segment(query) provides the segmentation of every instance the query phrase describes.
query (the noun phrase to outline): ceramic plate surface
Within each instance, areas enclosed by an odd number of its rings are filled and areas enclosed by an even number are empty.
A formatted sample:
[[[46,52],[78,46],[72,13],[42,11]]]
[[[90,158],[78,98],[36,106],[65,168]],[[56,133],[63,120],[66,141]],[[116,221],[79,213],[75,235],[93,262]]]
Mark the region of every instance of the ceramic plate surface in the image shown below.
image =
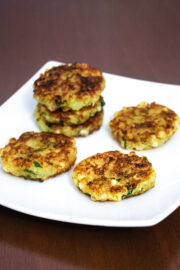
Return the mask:
[[[0,204],[6,207],[28,214],[44,218],[55,220],[81,224],[105,226],[128,227],[152,226],[160,222],[175,210],[180,205],[180,160],[179,156],[180,142],[180,130],[178,130],[174,136],[164,145],[157,149],[137,152],[139,156],[146,155],[153,166],[157,174],[155,187],[142,195],[124,200],[120,202],[93,202],[88,195],[81,193],[75,186],[72,181],[72,170],[56,177],[49,179],[42,183],[15,177],[4,172],[0,168]],[[125,153],[130,152],[120,148],[118,143],[114,140],[108,127],[109,121],[113,118],[113,114],[124,106],[135,106],[142,101],[159,103],[167,106],[180,115],[180,86],[170,85],[137,80],[110,74],[104,73],[106,81],[106,87],[103,94],[106,104],[103,125],[100,130],[95,132],[87,137],[76,139],[78,152],[76,164],[83,159],[91,155],[111,150],[120,150]],[[33,98],[33,81],[43,72],[47,69],[59,64],[59,62],[51,61],[46,64],[26,83],[10,98],[0,107],[1,130],[0,135],[0,148],[7,144],[10,137],[14,137],[18,138],[20,134],[26,131],[39,131],[32,115],[37,103]]]

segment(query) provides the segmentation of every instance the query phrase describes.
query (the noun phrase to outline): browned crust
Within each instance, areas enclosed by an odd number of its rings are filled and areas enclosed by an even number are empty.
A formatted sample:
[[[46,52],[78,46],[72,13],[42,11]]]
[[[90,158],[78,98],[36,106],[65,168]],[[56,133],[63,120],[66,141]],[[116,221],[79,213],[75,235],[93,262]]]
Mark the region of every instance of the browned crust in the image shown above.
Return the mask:
[[[126,140],[130,145],[134,145],[138,143],[146,144],[146,142],[150,143],[151,139],[155,138],[164,142],[165,138],[169,139],[169,135],[173,135],[177,128],[176,126],[178,121],[178,117],[176,113],[172,110],[162,105],[158,104],[154,102],[150,104],[144,102],[135,107],[125,107],[120,111],[115,114],[114,119],[110,121],[109,126],[112,131],[115,138],[123,144],[123,140]]]
[[[63,104],[67,99],[70,99],[75,96],[77,100],[82,100],[85,96],[92,97],[98,93],[98,97],[102,90],[102,86],[104,82],[104,78],[101,71],[86,64],[74,63],[72,64],[62,65],[52,68],[48,70],[43,74],[41,74],[39,78],[34,82],[34,98],[46,99],[52,102],[58,102],[60,107],[64,107]]]
[[[50,177],[64,172],[70,169],[73,165],[75,161],[76,151],[75,140],[66,136],[58,134],[54,134],[47,132],[35,132],[26,132],[21,135],[19,139],[11,138],[6,146],[2,149],[1,154],[2,164],[6,171],[11,174],[16,175],[16,171],[22,170],[22,175],[17,176],[27,177],[24,175],[24,171],[32,170],[32,167],[40,167],[46,170],[48,166],[52,168],[56,173],[52,175],[45,177],[43,175],[43,179],[39,178],[37,172],[37,177],[33,173],[31,179],[38,180],[44,180]],[[59,167],[60,162],[64,162],[65,166],[63,167]],[[71,157],[71,151],[73,152]]]
[[[120,193],[125,194],[129,193],[126,191],[131,191],[135,190],[139,183],[145,182],[153,176],[154,172],[152,165],[145,156],[141,157],[137,156],[135,152],[131,152],[128,154],[124,154],[119,151],[111,151],[103,153],[99,153],[84,160],[77,164],[73,172],[73,177],[78,187],[81,180],[87,187],[87,192],[95,197],[97,197],[104,192],[104,193],[113,195],[114,196]],[[117,185],[112,186],[112,180],[117,180]],[[78,175],[83,175],[78,181]],[[146,190],[138,192],[140,194]],[[137,196],[137,193],[133,194]],[[128,197],[129,195],[125,196]]]

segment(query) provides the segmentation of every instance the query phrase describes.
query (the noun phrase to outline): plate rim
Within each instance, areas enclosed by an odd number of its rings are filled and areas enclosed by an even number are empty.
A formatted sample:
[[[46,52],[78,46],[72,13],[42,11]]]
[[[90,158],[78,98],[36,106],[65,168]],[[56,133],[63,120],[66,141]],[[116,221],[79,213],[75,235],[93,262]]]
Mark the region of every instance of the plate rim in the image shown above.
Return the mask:
[[[59,222],[64,222],[74,224],[93,226],[112,227],[143,227],[150,227],[156,225],[162,221],[175,211],[180,205],[180,200],[178,200],[160,214],[151,219],[141,220],[129,220],[131,221],[123,220],[119,220],[115,221],[102,219],[97,221],[97,219],[91,218],[79,218],[81,217],[72,218],[69,216],[62,215],[50,213],[44,211],[32,210],[29,208],[21,206],[13,206],[13,203],[9,203],[1,201],[0,205],[23,214],[30,215],[39,218],[56,221]]]

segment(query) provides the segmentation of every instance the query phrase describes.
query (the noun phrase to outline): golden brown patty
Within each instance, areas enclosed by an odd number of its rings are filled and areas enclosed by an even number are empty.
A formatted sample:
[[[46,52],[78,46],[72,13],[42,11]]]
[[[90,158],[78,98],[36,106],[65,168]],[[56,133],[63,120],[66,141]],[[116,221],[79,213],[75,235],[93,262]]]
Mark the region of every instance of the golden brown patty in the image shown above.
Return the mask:
[[[46,132],[41,132],[37,133],[33,132],[26,132],[21,135],[18,139],[12,138],[9,140],[9,144],[0,150],[1,159],[2,163],[2,168],[7,172],[13,175],[35,180],[44,180],[52,176],[54,176],[70,169],[74,163],[76,159],[76,152],[77,152],[75,140],[72,138],[67,137],[63,135],[59,135]]]
[[[95,68],[91,67],[86,64],[75,63],[73,64],[61,65],[48,70],[37,79],[34,84],[34,98],[41,104],[46,105],[49,111],[54,111],[61,108],[65,111],[70,110],[79,110],[84,107],[89,106],[93,106],[98,101],[99,97],[105,86],[105,81],[101,71]]]
[[[155,183],[155,172],[151,164],[146,157],[138,157],[134,151],[128,154],[124,154],[119,151],[109,151],[111,152],[99,153],[88,158],[84,160],[77,164],[73,171],[73,180],[76,186],[83,192],[90,195],[92,200],[97,201],[104,201],[108,200],[115,201],[119,201],[125,198],[129,197],[143,193],[153,187]]]
[[[101,101],[102,100],[98,100],[98,101],[94,106],[90,106],[82,108],[83,109],[76,111],[72,111],[72,110],[65,112],[61,110],[63,109],[59,109],[53,112],[49,111],[45,105],[38,104],[37,107],[37,109],[40,115],[43,116],[44,120],[49,123],[65,125],[75,125],[82,124],[87,121],[90,117],[92,117],[98,112],[102,110]]]
[[[93,132],[101,127],[103,119],[103,110],[97,113],[87,121],[85,123],[78,125],[74,125],[56,124],[48,123],[44,118],[39,112],[37,109],[36,109],[34,113],[34,116],[40,129],[43,131],[46,131],[58,134],[63,134],[70,137],[81,137],[86,136]]]
[[[114,114],[114,119],[110,121],[109,126],[114,136],[119,142],[123,148],[129,149],[142,150],[148,149],[155,148],[160,146],[169,140],[176,131],[180,123],[180,119],[176,113],[170,109],[162,105],[154,103],[149,104],[144,101],[135,107],[125,107],[120,111]]]

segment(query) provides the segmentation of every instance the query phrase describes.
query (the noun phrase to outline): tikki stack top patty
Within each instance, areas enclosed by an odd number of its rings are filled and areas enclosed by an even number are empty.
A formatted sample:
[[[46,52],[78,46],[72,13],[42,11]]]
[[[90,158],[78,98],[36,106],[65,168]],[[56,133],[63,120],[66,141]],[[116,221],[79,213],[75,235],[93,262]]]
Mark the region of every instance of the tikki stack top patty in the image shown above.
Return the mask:
[[[69,110],[79,110],[84,107],[88,106],[93,105],[97,102],[101,93],[105,86],[105,81],[101,71],[95,68],[91,67],[86,64],[75,63],[73,64],[61,65],[48,70],[37,79],[34,84],[34,97],[40,104],[44,104],[50,111],[54,111],[59,108],[62,108],[64,111]]]
[[[75,63],[73,64],[68,64],[50,68],[34,82],[34,98],[39,102],[34,114],[36,120],[41,130],[62,134],[69,136],[85,136],[97,129],[102,125],[103,111],[104,102],[101,93],[105,86],[105,80],[101,71],[86,64]],[[80,132],[80,128],[85,128],[87,132]],[[101,121],[98,121],[99,124],[97,125],[97,119],[100,114]],[[96,124],[92,125],[93,121]],[[89,127],[89,123],[91,123]]]

